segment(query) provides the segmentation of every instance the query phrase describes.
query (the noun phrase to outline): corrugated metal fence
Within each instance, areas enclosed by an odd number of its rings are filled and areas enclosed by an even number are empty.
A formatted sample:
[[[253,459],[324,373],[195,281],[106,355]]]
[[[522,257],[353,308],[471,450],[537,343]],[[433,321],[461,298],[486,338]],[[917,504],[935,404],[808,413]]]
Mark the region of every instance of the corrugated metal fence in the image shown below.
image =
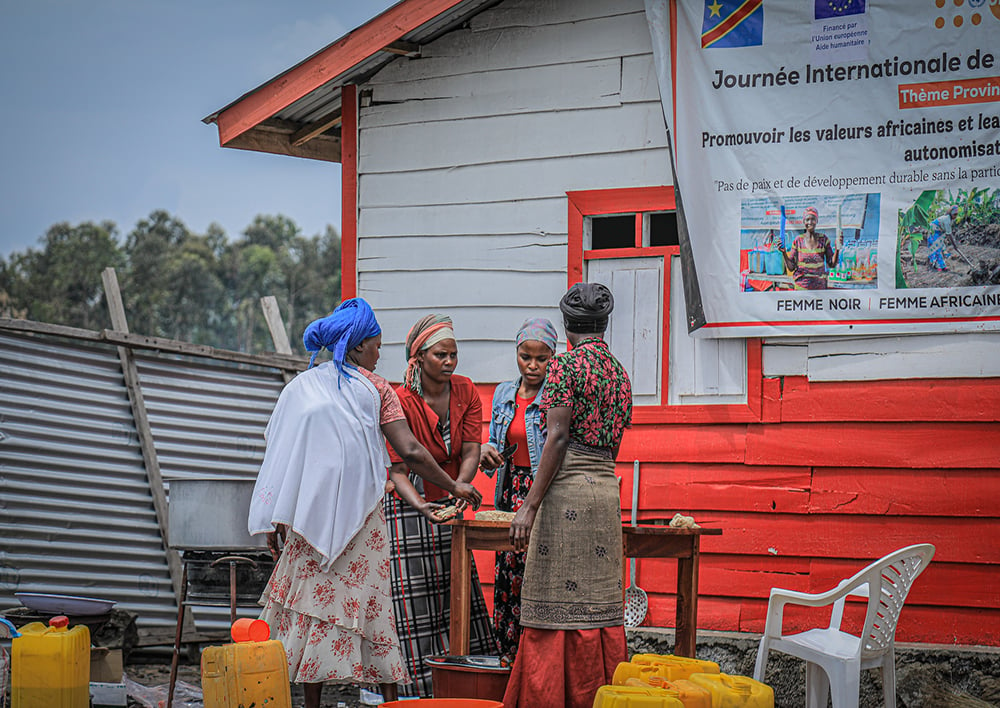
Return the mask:
[[[116,346],[101,342],[98,332],[87,339],[0,329],[0,611],[19,605],[14,592],[39,592],[107,598],[136,613],[140,631],[174,628],[177,607],[138,435]],[[169,479],[210,476],[253,480],[264,453],[263,431],[283,383],[281,370],[268,366],[156,352],[135,353],[139,380],[164,484],[169,490]],[[193,609],[198,631],[217,631],[228,619],[228,610]]]

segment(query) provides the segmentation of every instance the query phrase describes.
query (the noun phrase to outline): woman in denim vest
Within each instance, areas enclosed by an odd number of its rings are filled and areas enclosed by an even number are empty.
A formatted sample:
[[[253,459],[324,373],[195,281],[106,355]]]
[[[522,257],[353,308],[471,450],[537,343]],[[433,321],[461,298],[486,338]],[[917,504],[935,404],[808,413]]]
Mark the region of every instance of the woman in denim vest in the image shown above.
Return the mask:
[[[555,354],[557,334],[553,325],[548,319],[536,318],[525,321],[515,338],[519,378],[498,385],[494,394],[489,432],[489,442],[481,447],[480,466],[490,477],[498,470],[495,493],[495,509],[503,511],[516,511],[526,497],[539,464],[545,440],[545,432],[539,405],[543,391],[548,360]],[[520,594],[525,554],[507,551],[496,553],[494,597],[494,628],[501,647],[501,661],[507,665],[512,664],[516,655],[520,633]],[[514,451],[506,455],[501,453],[516,445]]]

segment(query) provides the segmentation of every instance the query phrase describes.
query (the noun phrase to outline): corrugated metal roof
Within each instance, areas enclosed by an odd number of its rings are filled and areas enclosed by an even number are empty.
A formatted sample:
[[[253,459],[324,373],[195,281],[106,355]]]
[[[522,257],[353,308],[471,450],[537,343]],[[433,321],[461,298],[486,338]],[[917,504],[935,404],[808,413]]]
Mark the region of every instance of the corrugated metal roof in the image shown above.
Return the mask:
[[[390,63],[401,58],[381,46],[372,46],[367,57],[353,65],[349,70],[340,73],[322,85],[277,111],[270,117],[304,127],[320,119],[327,119],[338,114],[341,107],[341,89],[344,84],[360,84]],[[464,25],[471,17],[496,4],[500,0],[466,0],[443,12],[400,37],[398,41],[419,46],[433,41],[445,34]],[[340,38],[296,65],[290,68],[203,119],[204,123],[214,123],[219,115],[265,87],[281,80],[284,75],[296,68],[318,61],[317,56],[344,38]],[[375,25],[380,21],[381,15],[363,26]],[[339,134],[339,127],[331,130]]]
[[[396,59],[405,60],[376,46],[371,55],[357,64],[349,71],[341,74],[276,114],[276,118],[307,124],[340,109],[341,87],[345,84],[360,84]],[[400,41],[420,46],[431,42],[443,35],[464,25],[469,19],[490,6],[497,4],[498,0],[469,0],[459,4],[403,36]]]
[[[214,477],[254,479],[263,458],[264,444],[263,432],[283,384],[281,377],[275,371],[248,367],[236,367],[223,362],[138,355],[136,361],[162,477],[168,485],[171,478]]]
[[[101,597],[117,601],[120,607],[137,613],[140,629],[175,627],[176,605],[138,438],[116,348],[59,337],[0,332],[0,610],[19,605],[13,594],[20,591]],[[166,487],[171,478],[206,476],[254,479],[263,455],[263,430],[284,381],[275,369],[169,355],[143,354],[135,357],[156,450]],[[228,625],[228,610],[193,607],[199,631],[219,630]]]
[[[283,385],[280,375],[273,370],[202,359],[137,354],[136,361],[148,417],[162,477],[168,492],[171,479],[208,477],[254,480],[263,458],[265,426]],[[229,608],[192,605],[192,611],[197,629],[204,632],[225,630],[229,625]],[[258,609],[240,610],[239,615],[258,615]]]

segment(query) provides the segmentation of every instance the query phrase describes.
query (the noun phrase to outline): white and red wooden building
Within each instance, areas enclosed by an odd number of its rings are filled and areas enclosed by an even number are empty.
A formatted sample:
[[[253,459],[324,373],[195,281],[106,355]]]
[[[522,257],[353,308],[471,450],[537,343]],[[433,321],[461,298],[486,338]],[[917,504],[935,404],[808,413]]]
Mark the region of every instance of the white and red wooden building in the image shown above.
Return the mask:
[[[385,334],[379,373],[398,381],[404,368],[402,342],[411,324],[428,311],[451,314],[460,340],[460,371],[480,383],[487,411],[494,384],[516,374],[512,337],[526,316],[546,316],[559,323],[557,301],[568,285],[585,278],[610,283],[617,296],[610,341],[636,384],[635,415],[618,459],[626,510],[634,460],[641,462],[640,518],[668,517],[679,510],[725,532],[703,541],[699,607],[700,629],[760,632],[771,586],[817,591],[829,588],[875,558],[910,543],[932,542],[938,553],[911,593],[896,639],[904,641],[1000,646],[1000,335],[993,333],[909,336],[705,340],[687,336],[666,136],[644,0],[403,0],[387,11],[206,119],[218,125],[221,145],[341,163],[342,174],[343,297],[363,296],[375,307]],[[647,624],[670,626],[673,620],[672,563],[641,561],[637,583],[651,595]],[[493,563],[484,557],[478,564],[488,589]],[[480,487],[491,498],[493,484],[484,478]],[[685,202],[687,210],[711,207]]]

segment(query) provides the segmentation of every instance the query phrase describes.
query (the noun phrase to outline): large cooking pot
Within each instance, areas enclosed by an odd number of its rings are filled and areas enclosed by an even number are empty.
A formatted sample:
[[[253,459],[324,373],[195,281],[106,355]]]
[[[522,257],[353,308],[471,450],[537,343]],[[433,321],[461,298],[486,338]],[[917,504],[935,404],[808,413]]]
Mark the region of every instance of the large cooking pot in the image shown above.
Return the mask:
[[[172,548],[191,550],[257,550],[266,546],[266,535],[251,536],[247,529],[248,514],[255,481],[220,478],[191,478],[169,480],[169,544]]]

